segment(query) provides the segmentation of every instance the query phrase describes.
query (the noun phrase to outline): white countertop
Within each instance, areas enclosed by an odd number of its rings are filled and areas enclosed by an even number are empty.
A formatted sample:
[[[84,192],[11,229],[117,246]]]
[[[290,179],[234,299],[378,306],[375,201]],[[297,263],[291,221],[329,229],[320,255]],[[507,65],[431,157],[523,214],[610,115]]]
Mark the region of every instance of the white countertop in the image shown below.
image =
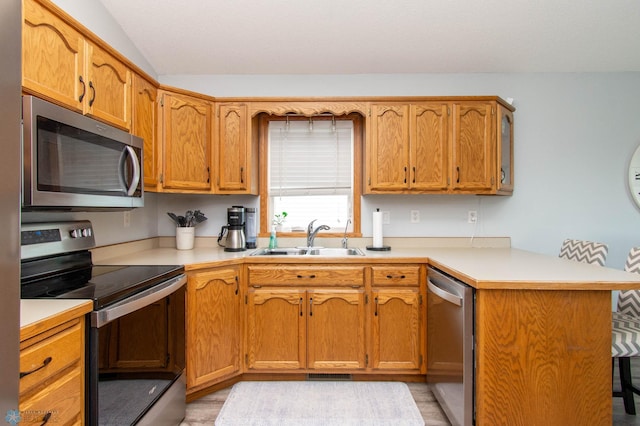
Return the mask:
[[[375,261],[428,263],[440,268],[477,288],[547,289],[606,290],[635,288],[640,289],[640,274],[634,274],[615,269],[586,264],[512,248],[445,248],[431,247],[399,248],[386,252],[370,251],[363,249],[367,256],[354,256],[335,258],[314,256],[310,257],[281,256],[249,256],[254,250],[240,252],[228,252],[216,247],[197,247],[191,250],[177,250],[173,248],[155,248],[121,256],[116,256],[101,260],[100,264],[180,264],[191,270],[219,266],[224,263],[265,262],[299,263],[306,262],[328,262],[353,263]]]
[[[87,300],[50,299],[21,299],[20,320],[20,326],[21,328],[32,325],[38,322],[52,318],[64,312],[73,310],[91,301]]]

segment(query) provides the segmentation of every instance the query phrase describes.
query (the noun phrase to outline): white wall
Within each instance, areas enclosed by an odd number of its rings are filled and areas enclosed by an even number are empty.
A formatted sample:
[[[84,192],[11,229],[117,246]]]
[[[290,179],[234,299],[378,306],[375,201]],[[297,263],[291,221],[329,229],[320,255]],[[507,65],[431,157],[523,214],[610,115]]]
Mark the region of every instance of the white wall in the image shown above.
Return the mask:
[[[514,247],[556,255],[563,238],[576,238],[606,242],[610,247],[608,265],[621,268],[630,246],[640,245],[640,211],[632,202],[627,190],[627,166],[633,151],[640,142],[640,108],[637,101],[640,95],[640,73],[612,73],[606,74],[465,74],[302,76],[159,76],[162,83],[222,97],[247,96],[363,96],[496,95],[514,98],[515,112],[515,193],[510,197],[453,196],[449,195],[365,196],[363,203],[363,232],[369,236],[371,231],[371,212],[378,208],[391,211],[391,224],[384,227],[385,236],[511,236]],[[468,209],[478,210],[480,219],[477,227],[467,224]],[[409,210],[420,210],[421,224],[409,223]]]
[[[515,194],[509,197],[452,196],[448,195],[384,196],[366,196],[363,200],[363,234],[371,235],[371,212],[377,208],[391,212],[391,223],[384,228],[385,236],[511,236],[514,247],[556,255],[563,239],[568,237],[606,242],[610,247],[608,266],[621,268],[629,248],[640,243],[640,211],[632,202],[627,190],[627,169],[630,157],[640,141],[640,73],[604,73],[600,74],[424,74],[388,75],[280,75],[158,76],[161,83],[220,97],[266,96],[397,96],[462,95],[496,95],[514,98],[515,114]],[[235,204],[256,205],[258,197],[201,196],[150,194],[145,208],[133,212],[131,228],[122,227],[122,213],[73,214],[92,217],[106,236],[98,238],[101,244],[117,242],[157,235],[173,235],[174,231],[165,211],[202,210],[210,219],[197,230],[197,235],[215,236],[225,221],[227,207]],[[144,59],[108,15],[98,0],[53,0],[61,7],[146,70],[148,64],[139,63],[136,57]],[[479,210],[479,222],[476,227],[466,223],[468,209]],[[420,210],[421,224],[409,223],[409,210]]]

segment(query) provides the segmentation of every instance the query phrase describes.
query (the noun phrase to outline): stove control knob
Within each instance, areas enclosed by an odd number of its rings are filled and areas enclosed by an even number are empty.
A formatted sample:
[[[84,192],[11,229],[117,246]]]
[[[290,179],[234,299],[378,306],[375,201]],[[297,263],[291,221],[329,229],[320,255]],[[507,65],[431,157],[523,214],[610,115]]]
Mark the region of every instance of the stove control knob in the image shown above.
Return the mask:
[[[83,237],[87,237],[90,236],[90,229],[86,228],[82,229],[82,235]]]
[[[70,237],[73,238],[77,238],[82,236],[82,234],[80,229],[74,229],[70,231]]]

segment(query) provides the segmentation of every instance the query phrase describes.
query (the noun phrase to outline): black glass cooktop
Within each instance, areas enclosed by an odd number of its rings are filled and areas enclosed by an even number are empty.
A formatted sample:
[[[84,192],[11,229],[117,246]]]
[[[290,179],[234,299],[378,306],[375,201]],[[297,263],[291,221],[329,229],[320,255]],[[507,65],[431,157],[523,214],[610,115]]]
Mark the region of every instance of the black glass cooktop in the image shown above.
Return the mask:
[[[114,266],[86,264],[86,260],[75,256],[65,256],[57,259],[56,263],[59,267],[52,267],[51,261],[45,265],[35,262],[23,264],[22,273],[21,297],[26,299],[35,298],[89,299],[94,300],[94,309],[100,309],[134,294],[158,284],[182,273],[184,269],[182,265],[118,265]]]

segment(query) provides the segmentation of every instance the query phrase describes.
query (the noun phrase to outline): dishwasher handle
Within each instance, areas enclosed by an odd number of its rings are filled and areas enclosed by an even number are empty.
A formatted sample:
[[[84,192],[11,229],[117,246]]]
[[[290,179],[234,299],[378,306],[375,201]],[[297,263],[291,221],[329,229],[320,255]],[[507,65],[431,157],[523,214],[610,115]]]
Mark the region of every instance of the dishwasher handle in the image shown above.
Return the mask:
[[[435,282],[428,278],[427,283],[428,289],[433,293],[445,300],[457,306],[462,306],[463,302],[463,298],[455,294],[453,294],[438,286]]]

